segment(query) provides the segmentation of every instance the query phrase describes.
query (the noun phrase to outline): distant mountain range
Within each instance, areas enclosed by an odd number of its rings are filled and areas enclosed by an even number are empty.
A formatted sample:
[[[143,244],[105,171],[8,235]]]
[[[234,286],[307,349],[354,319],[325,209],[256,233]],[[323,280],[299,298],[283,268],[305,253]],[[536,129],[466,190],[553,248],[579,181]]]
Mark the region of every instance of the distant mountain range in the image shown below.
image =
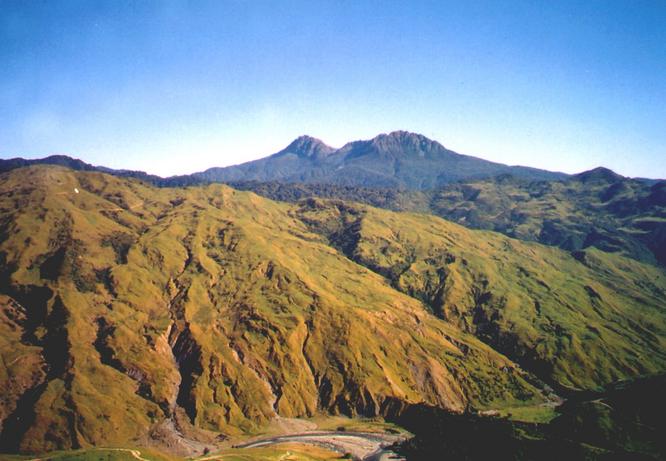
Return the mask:
[[[567,174],[520,166],[510,166],[456,153],[422,135],[403,131],[397,131],[389,134],[382,134],[370,140],[350,142],[338,150],[326,145],[320,140],[307,136],[301,136],[284,149],[267,157],[238,165],[220,168],[213,168],[193,174],[163,178],[140,171],[120,170],[94,166],[66,156],[54,156],[33,160],[18,158],[0,161],[0,171],[7,171],[20,167],[36,164],[54,164],[84,171],[99,171],[124,177],[135,177],[160,186],[179,186],[206,183],[242,181],[276,181],[284,183],[313,183],[376,188],[395,188],[419,190],[432,189],[455,181],[486,178],[504,174],[530,180],[564,179]]]

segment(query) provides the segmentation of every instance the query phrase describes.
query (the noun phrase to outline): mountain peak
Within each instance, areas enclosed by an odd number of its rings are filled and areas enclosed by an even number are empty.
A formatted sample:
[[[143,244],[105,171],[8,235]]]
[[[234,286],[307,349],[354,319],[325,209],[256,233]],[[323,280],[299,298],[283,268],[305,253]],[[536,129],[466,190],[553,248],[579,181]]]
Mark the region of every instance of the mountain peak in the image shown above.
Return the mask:
[[[624,177],[607,168],[603,167],[596,167],[596,168],[589,170],[583,172],[575,175],[575,178],[583,182],[598,181],[611,182],[615,182],[625,178]]]
[[[335,151],[335,150],[318,139],[307,135],[302,135],[297,138],[282,151],[279,153],[292,153],[297,155],[300,157],[320,157],[325,156]]]
[[[420,157],[426,156],[430,157],[434,156],[437,157],[443,154],[452,154],[439,143],[430,139],[423,135],[416,133],[405,131],[394,131],[389,133],[381,134],[370,140],[368,144],[378,152],[389,153],[397,157],[410,156],[416,155]]]
[[[385,134],[380,134],[371,140],[380,142],[389,140],[395,142],[403,144],[431,143],[435,142],[421,134],[416,133],[402,130],[398,130]]]

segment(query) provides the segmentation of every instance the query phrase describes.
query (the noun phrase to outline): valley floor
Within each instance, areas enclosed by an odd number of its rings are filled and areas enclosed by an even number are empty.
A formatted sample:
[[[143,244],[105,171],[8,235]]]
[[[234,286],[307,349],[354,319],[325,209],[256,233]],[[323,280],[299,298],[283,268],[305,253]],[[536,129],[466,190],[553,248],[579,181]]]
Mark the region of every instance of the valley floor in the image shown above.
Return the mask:
[[[404,435],[357,432],[316,431],[308,433],[294,434],[276,437],[268,438],[237,446],[237,448],[250,448],[272,446],[280,446],[286,443],[293,443],[317,446],[344,454],[350,454],[354,459],[371,460],[380,460],[394,453],[386,447],[405,439]]]
[[[331,416],[320,416],[309,419],[275,418],[259,435],[231,438],[215,444],[206,444],[180,433],[179,435],[188,446],[199,448],[185,457],[177,452],[168,454],[169,449],[164,447],[154,448],[99,448],[49,453],[38,457],[11,455],[0,455],[0,460],[7,461],[137,461],[159,461],[189,459],[200,461],[320,461],[338,459],[349,459],[370,461],[398,460],[402,459],[387,447],[407,439],[412,435],[395,425],[385,422],[378,418],[366,419]],[[205,446],[205,455],[201,449]]]

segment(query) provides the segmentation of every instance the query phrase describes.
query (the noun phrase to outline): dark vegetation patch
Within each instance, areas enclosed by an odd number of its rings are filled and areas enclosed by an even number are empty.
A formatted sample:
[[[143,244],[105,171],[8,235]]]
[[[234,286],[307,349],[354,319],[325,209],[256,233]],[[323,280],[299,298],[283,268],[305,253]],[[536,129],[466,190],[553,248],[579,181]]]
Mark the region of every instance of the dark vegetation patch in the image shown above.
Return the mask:
[[[102,246],[109,246],[115,251],[115,262],[118,264],[127,264],[127,256],[130,249],[136,241],[136,238],[130,234],[118,231],[106,236],[102,241]]]
[[[115,326],[111,325],[104,317],[100,317],[96,319],[97,329],[97,333],[96,338],[93,344],[95,348],[98,352],[102,363],[114,368],[122,373],[127,371],[125,367],[122,363],[116,356],[114,349],[109,345],[109,340],[113,335],[115,331]]]
[[[500,418],[450,414],[440,409],[423,405],[410,406],[392,420],[415,434],[414,438],[394,448],[411,461],[420,460],[451,459],[472,461],[493,459],[502,460],[614,460],[658,460],[666,458],[666,441],[663,436],[666,431],[666,394],[662,391],[666,385],[666,377],[664,375],[628,382],[615,383],[602,392],[571,394],[567,402],[557,410],[559,415],[549,423],[522,423]]]

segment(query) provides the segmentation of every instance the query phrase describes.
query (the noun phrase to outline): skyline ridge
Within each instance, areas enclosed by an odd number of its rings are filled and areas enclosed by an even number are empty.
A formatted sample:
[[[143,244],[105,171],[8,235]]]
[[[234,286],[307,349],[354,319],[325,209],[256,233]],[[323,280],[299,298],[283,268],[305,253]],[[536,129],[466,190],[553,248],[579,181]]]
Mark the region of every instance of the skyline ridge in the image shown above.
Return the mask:
[[[105,164],[97,164],[87,160],[84,156],[68,153],[57,153],[40,156],[17,156],[4,158],[0,156],[0,161],[8,162],[16,160],[38,161],[50,158],[66,157],[73,160],[78,160],[91,166],[122,171],[130,171],[139,172],[164,179],[203,173],[209,170],[239,166],[257,160],[261,160],[287,152],[291,149],[304,144],[315,145],[328,149],[332,152],[337,152],[355,143],[372,142],[383,137],[395,137],[402,135],[423,139],[436,144],[446,150],[462,156],[475,158],[491,162],[495,162],[480,156],[460,153],[447,148],[439,141],[419,133],[407,130],[395,130],[387,132],[380,133],[369,139],[358,139],[346,142],[340,147],[331,146],[318,137],[307,134],[302,134],[293,139],[289,144],[273,153],[244,162],[230,165],[212,165],[204,169],[187,173],[183,172],[170,175],[161,175],[151,171],[137,168],[130,165],[125,165],[119,168],[111,167]],[[511,167],[522,167],[540,169],[547,171],[571,176],[591,171],[600,168],[606,169],[627,178],[662,180],[666,178],[638,176],[630,176],[617,171],[605,165],[599,165],[580,171],[576,171],[571,173],[543,168],[517,164],[501,162],[498,163]]]

